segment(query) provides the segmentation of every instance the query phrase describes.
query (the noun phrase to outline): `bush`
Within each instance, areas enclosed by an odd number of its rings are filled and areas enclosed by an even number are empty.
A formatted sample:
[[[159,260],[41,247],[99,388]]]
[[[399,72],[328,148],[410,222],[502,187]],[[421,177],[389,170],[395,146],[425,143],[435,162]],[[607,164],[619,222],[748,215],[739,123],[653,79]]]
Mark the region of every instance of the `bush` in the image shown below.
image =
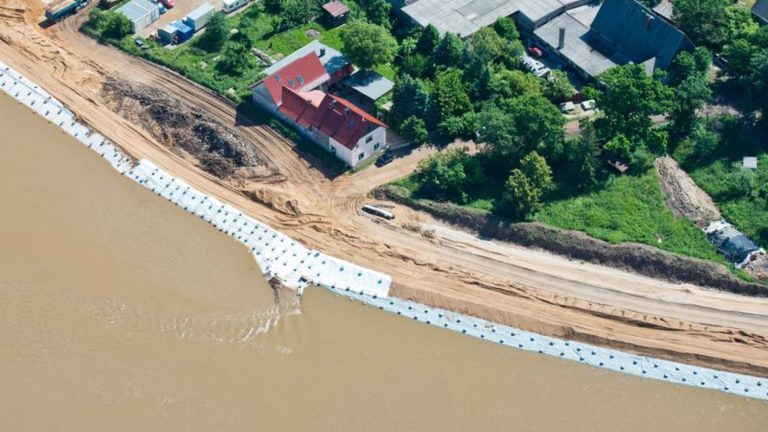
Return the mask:
[[[413,116],[405,120],[400,127],[400,134],[406,139],[417,145],[422,145],[427,141],[428,133],[425,122],[421,119]]]

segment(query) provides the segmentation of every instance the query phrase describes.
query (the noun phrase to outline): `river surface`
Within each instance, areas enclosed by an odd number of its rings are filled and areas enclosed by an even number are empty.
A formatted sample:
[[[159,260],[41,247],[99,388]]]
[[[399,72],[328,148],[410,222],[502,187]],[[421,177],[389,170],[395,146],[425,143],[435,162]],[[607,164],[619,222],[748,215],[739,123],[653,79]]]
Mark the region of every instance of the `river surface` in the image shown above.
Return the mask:
[[[388,314],[311,287],[297,307],[287,295],[279,306],[245,247],[117,173],[98,156],[5,95],[0,95],[0,416],[0,431],[299,431],[467,431],[768,431],[768,403],[726,394],[641,379],[488,343]]]

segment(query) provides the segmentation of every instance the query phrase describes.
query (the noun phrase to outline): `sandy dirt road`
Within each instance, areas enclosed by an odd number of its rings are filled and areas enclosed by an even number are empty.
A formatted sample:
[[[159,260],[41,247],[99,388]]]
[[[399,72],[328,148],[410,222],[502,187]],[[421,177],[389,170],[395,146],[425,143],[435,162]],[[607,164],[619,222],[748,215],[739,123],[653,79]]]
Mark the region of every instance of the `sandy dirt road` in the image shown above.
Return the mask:
[[[606,267],[571,261],[551,254],[482,240],[439,224],[425,215],[399,208],[402,219],[435,226],[436,238],[429,239],[399,227],[356,214],[371,188],[411,173],[422,158],[435,151],[430,149],[415,151],[382,169],[374,167],[357,174],[328,179],[307,156],[299,154],[292,144],[268,127],[238,113],[229,102],[171,72],[96,43],[76,30],[84,14],[45,30],[39,27],[43,7],[34,0],[0,0],[0,58],[54,95],[87,122],[135,158],[147,158],[201,190],[229,202],[313,248],[392,275],[394,295],[487,318],[545,334],[576,339],[670,359],[768,376],[768,299],[740,297],[688,285],[673,284]],[[196,160],[158,143],[147,130],[113,113],[101,93],[107,78],[135,82],[184,101],[193,109],[206,114],[254,144],[270,165],[259,177],[221,180],[201,170]]]

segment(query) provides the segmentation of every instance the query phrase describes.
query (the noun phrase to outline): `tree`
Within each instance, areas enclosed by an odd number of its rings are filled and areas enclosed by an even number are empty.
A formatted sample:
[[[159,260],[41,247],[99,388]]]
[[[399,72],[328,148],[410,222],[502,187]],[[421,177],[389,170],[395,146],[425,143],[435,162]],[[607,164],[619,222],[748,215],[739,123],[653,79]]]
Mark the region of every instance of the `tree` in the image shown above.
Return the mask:
[[[528,94],[542,94],[542,89],[541,80],[532,74],[523,72],[519,70],[510,70],[504,69],[492,75],[490,86],[490,92],[503,98],[510,98]]]
[[[492,78],[490,69],[487,64],[478,58],[474,58],[464,70],[462,76],[464,82],[465,88],[471,99],[476,101],[486,99],[490,96],[490,83]]]
[[[508,66],[515,66],[518,64],[523,52],[523,48],[522,43],[518,40],[508,40],[503,38],[492,28],[488,27],[484,27],[472,35],[468,40],[465,52],[465,61],[469,61],[472,57],[478,57],[483,61],[488,64],[499,62],[506,64]]]
[[[752,67],[753,71],[750,78],[753,99],[757,107],[762,110],[764,118],[768,112],[768,89],[768,50],[763,50],[752,60]]]
[[[552,171],[545,158],[534,151],[525,156],[520,162],[520,169],[530,181],[531,185],[543,194],[544,193],[552,189],[553,185]]]
[[[281,28],[287,29],[299,26],[307,23],[314,19],[319,14],[319,9],[318,2],[314,0],[281,0],[280,8]]]
[[[389,20],[390,12],[392,5],[388,0],[359,0],[358,2],[367,17],[369,22],[379,25],[386,28],[392,28]]]
[[[712,57],[711,51],[703,47],[699,47],[692,53],[684,51],[678,54],[674,60],[670,70],[668,83],[673,86],[676,86],[689,77],[696,75],[708,76],[711,67]]]
[[[597,103],[604,115],[595,121],[595,126],[600,138],[607,141],[618,135],[623,135],[635,145],[645,146],[655,152],[664,152],[663,141],[658,135],[652,133],[653,126],[652,115],[665,114],[671,109],[672,89],[661,83],[657,76],[648,76],[642,65],[625,65],[612,68],[601,74],[598,78],[605,90],[596,93]]]
[[[700,74],[693,74],[680,83],[676,89],[673,107],[670,114],[671,123],[670,132],[675,139],[680,139],[687,136],[693,131],[696,126],[698,119],[696,112],[703,107],[706,102],[711,98],[712,94],[707,75]]]
[[[464,50],[464,43],[461,38],[451,33],[446,33],[437,46],[432,57],[434,63],[439,66],[450,67],[459,67],[462,60],[462,54]]]
[[[599,157],[601,152],[599,147],[596,143],[592,134],[586,131],[586,128],[582,130],[582,136],[578,138],[570,140],[565,143],[566,167],[566,173],[568,182],[579,190],[591,190],[598,184],[597,180],[598,170],[600,163]]]
[[[428,195],[437,198],[455,198],[463,202],[466,201],[465,182],[467,178],[467,174],[465,170],[465,165],[468,161],[470,157],[466,152],[460,149],[454,149],[439,153],[419,163],[418,176],[421,181],[422,187],[422,191]]]
[[[423,119],[413,116],[406,119],[400,126],[400,132],[403,137],[414,144],[419,145],[426,143],[428,135],[426,125]]]
[[[604,145],[604,149],[612,159],[622,161],[628,161],[633,150],[632,144],[628,138],[622,134],[618,134],[611,139]]]
[[[515,219],[525,219],[530,215],[541,209],[540,196],[541,196],[529,179],[520,169],[512,169],[505,183],[505,187],[499,205],[501,213]]]
[[[555,103],[559,103],[571,98],[575,92],[575,90],[566,73],[560,70],[552,70],[544,85],[543,95]]]
[[[102,35],[104,38],[118,40],[122,39],[133,32],[133,26],[129,19],[124,15],[116,13],[107,13],[103,15],[103,30]]]
[[[453,68],[440,71],[437,73],[434,86],[434,90],[432,94],[433,112],[438,123],[448,117],[465,114],[464,113],[472,110],[472,104],[470,98],[464,88],[462,81],[462,71]]]
[[[728,40],[729,25],[727,8],[730,0],[675,0],[673,15],[673,20],[692,40],[696,45],[704,45],[716,50],[720,49]]]
[[[416,48],[417,52],[427,57],[431,57],[440,42],[440,35],[437,29],[431,24],[429,24],[423,28],[417,42]]]
[[[397,43],[386,29],[378,25],[356,20],[346,25],[341,32],[341,39],[344,46],[343,50],[346,56],[354,63],[360,67],[365,69],[369,69],[379,65],[388,63],[392,61],[397,51]]]
[[[517,137],[517,132],[515,119],[512,115],[497,107],[493,106],[485,109],[480,112],[477,117],[477,125],[480,138],[487,146],[486,150],[490,152],[495,156],[503,160],[508,160],[513,158],[517,155],[521,154]]]
[[[390,121],[395,125],[400,124],[406,119],[410,117],[425,118],[427,114],[427,110],[429,106],[429,91],[423,82],[408,75],[402,75],[395,85],[393,92],[393,105],[390,114]]]
[[[470,111],[460,116],[455,116],[444,119],[438,126],[438,130],[443,137],[450,138],[460,138],[468,140],[474,138],[474,135],[477,129],[477,115],[473,112]]]
[[[494,23],[493,28],[498,35],[505,39],[509,41],[518,41],[520,38],[519,32],[513,19],[508,17],[501,17]]]
[[[549,158],[555,159],[561,154],[564,135],[564,119],[557,107],[541,95],[528,94],[518,97],[503,101],[501,105],[504,110],[512,116],[517,132],[518,147],[520,151],[519,155],[535,150]]]
[[[216,66],[218,70],[229,75],[235,76],[243,73],[250,67],[254,67],[254,60],[252,55],[244,45],[231,42],[226,44]]]
[[[230,30],[224,13],[217,11],[211,16],[207,24],[205,32],[201,38],[200,42],[203,47],[212,52],[220,51],[229,38]]]

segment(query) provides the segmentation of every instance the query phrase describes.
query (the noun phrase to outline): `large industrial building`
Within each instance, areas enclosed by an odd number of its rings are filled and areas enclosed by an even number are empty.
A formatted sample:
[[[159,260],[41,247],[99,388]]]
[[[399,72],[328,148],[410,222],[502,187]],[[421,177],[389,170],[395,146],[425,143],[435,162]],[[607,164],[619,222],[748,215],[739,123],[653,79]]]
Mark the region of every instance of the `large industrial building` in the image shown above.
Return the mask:
[[[517,22],[522,34],[535,40],[548,52],[560,58],[584,78],[589,79],[616,65],[631,63],[644,64],[649,74],[659,68],[666,69],[680,50],[693,50],[693,45],[687,37],[666,19],[634,0],[606,0],[602,2],[591,0],[419,0],[404,7],[402,11],[415,22],[423,26],[430,24],[436,27],[441,34],[449,32],[466,37],[504,17],[512,17]]]

